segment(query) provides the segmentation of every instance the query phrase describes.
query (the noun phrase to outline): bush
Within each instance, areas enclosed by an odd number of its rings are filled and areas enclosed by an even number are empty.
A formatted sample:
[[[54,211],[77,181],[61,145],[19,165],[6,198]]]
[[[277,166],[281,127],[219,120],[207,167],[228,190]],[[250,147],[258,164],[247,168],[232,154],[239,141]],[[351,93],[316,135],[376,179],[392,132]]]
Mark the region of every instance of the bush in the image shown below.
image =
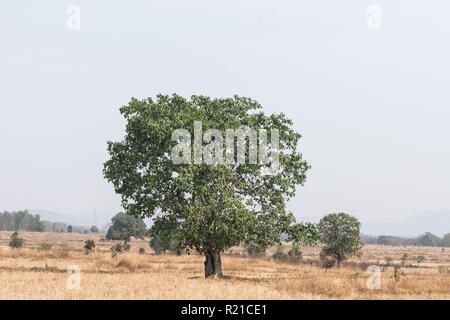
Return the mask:
[[[278,244],[276,252],[275,252],[272,257],[277,260],[284,259],[285,259],[289,256],[284,252],[284,246],[282,244]]]
[[[326,269],[328,269],[333,268],[336,264],[336,259],[330,258],[331,257],[324,255],[321,251],[320,256],[322,263],[322,267]]]
[[[139,248],[139,254],[145,254],[145,249],[143,248]]]
[[[404,267],[406,263],[408,258],[408,254],[406,253],[402,255],[401,259],[402,267]]]
[[[288,252],[288,256],[292,258],[302,259],[302,252],[300,250],[300,246],[298,244],[294,243],[292,246],[292,250],[291,248]]]
[[[393,278],[394,278],[396,282],[400,281],[401,277],[405,277],[406,276],[404,272],[402,271],[400,266],[398,265],[394,265],[394,271]]]
[[[167,251],[169,251],[178,255],[181,255],[182,251],[178,245],[177,244],[175,239],[168,234],[160,235],[162,234],[154,234],[149,243],[150,248],[154,250],[157,255],[162,254],[163,254]]]
[[[45,240],[40,240],[37,242],[37,246],[38,250],[49,250],[53,247],[53,243],[49,241]]]
[[[86,240],[85,243],[84,247],[85,253],[85,254],[89,254],[91,252],[95,249],[95,244],[94,240]]]
[[[394,258],[387,256],[386,255],[385,260],[388,266],[390,265],[390,263],[394,260],[392,259]]]
[[[10,239],[9,246],[14,249],[21,249],[23,245],[23,239],[18,237],[18,233],[16,230],[12,235]]]
[[[425,260],[424,256],[421,256],[421,255],[416,258],[417,265],[418,265],[424,261]]]
[[[244,244],[244,249],[250,257],[251,256],[260,256],[265,254],[266,248],[263,246],[257,244],[252,241],[251,240],[248,244]]]
[[[112,257],[114,257],[118,254],[120,254],[129,251],[130,247],[128,244],[126,245],[120,243],[116,243],[110,250],[111,250]]]

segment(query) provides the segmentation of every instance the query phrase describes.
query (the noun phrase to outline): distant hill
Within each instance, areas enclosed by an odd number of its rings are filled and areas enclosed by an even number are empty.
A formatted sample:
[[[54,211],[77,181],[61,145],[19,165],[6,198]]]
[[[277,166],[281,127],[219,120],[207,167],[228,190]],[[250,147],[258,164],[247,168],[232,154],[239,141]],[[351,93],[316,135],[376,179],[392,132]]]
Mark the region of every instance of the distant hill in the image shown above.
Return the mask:
[[[381,223],[367,222],[362,224],[362,233],[369,235],[390,235],[408,237],[414,237],[426,232],[430,232],[441,237],[445,234],[450,233],[450,211],[445,212],[433,212],[414,215],[406,219],[398,221]]]
[[[42,220],[49,220],[53,222],[62,222],[73,225],[82,226],[90,226],[95,224],[100,227],[106,223],[110,221],[110,220],[113,215],[97,215],[97,217],[94,217],[94,214],[89,214],[76,216],[68,215],[53,211],[49,210],[39,209],[29,209],[28,211],[33,214],[39,214]]]
[[[444,212],[433,212],[414,215],[406,219],[397,221],[381,222],[367,222],[362,220],[362,226],[361,231],[363,234],[376,236],[381,235],[390,235],[404,237],[415,237],[426,232],[430,232],[440,237],[450,232],[450,211]],[[83,226],[89,226],[93,225],[95,220],[93,214],[80,215],[76,217],[49,210],[37,209],[33,209],[28,212],[35,214],[39,214],[42,220],[49,220],[53,222],[63,222],[74,225]],[[98,215],[96,224],[100,227],[109,222],[113,214],[108,215]],[[302,216],[304,217],[297,217],[298,221],[317,223],[320,221],[321,217]],[[150,219],[144,219],[148,226],[152,225]]]
[[[405,219],[396,221],[378,222],[360,220],[362,223],[361,231],[363,234],[375,236],[382,235],[388,235],[404,237],[415,237],[426,232],[430,232],[440,237],[450,232],[450,211],[445,211],[441,212],[432,212],[415,215]],[[297,217],[298,221],[317,223],[320,221],[321,217]]]

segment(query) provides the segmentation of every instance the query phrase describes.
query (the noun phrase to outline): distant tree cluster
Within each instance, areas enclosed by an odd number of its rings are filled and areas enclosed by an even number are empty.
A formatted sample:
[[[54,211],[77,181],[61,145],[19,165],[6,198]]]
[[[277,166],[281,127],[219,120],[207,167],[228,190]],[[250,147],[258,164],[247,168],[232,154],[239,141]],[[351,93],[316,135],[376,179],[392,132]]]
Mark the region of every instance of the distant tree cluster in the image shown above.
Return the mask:
[[[46,232],[73,233],[98,233],[102,231],[96,226],[73,226],[63,222],[54,222],[47,220],[41,220],[40,215],[34,215],[25,210],[17,211],[10,212],[6,211],[0,212],[0,230],[5,231],[18,231]]]
[[[364,244],[377,244],[381,245],[404,246],[419,246],[442,247],[450,247],[450,233],[448,233],[441,238],[427,231],[426,233],[417,237],[413,238],[405,238],[394,236],[382,235],[377,237],[373,236],[362,235],[361,239]]]
[[[44,230],[44,226],[41,220],[39,215],[35,215],[31,214],[26,210],[23,211],[9,212],[8,211],[0,212],[0,230],[15,231],[13,230],[34,231],[40,232]]]

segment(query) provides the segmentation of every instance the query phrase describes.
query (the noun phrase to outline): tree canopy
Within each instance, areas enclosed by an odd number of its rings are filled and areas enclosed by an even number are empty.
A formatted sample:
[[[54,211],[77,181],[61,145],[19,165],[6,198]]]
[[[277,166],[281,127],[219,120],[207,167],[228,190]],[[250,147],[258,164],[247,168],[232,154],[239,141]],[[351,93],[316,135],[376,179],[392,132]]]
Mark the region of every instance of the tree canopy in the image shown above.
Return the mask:
[[[360,238],[360,222],[354,217],[344,213],[334,213],[326,216],[320,220],[318,227],[321,237],[321,241],[324,245],[320,254],[320,256],[324,263],[324,267],[331,267],[335,265],[340,266],[341,262],[353,256],[359,256],[363,253],[361,251],[362,245]]]
[[[292,129],[293,123],[283,114],[266,115],[261,109],[261,105],[252,99],[240,97],[214,99],[204,96],[192,96],[190,100],[175,94],[171,96],[158,95],[155,101],[151,98],[140,100],[132,98],[128,105],[119,108],[126,121],[126,133],[123,141],[108,142],[109,159],[104,165],[104,175],[114,186],[116,192],[121,195],[122,205],[128,214],[143,217],[153,217],[152,234],[161,234],[161,230],[169,230],[179,246],[188,250],[194,250],[205,255],[205,276],[222,276],[220,253],[231,246],[252,242],[265,246],[278,243],[282,232],[288,232],[293,240],[308,242],[316,240],[317,233],[311,224],[296,224],[294,216],[286,207],[287,201],[295,195],[297,186],[304,184],[309,166],[297,149],[300,135]],[[224,153],[218,144],[222,141],[217,132],[237,131],[244,128],[263,129],[270,133],[265,137],[259,132],[259,148],[263,137],[266,147],[258,150],[259,161],[269,152],[277,152],[279,166],[267,174],[268,167],[267,162],[250,163],[251,161],[228,163],[218,161],[208,162],[207,152],[215,156],[251,159],[256,149],[246,144],[244,154],[238,154],[238,147]],[[178,148],[182,140],[189,148],[192,144],[192,133],[194,142],[200,142],[200,152],[196,147],[182,150],[182,163],[175,163],[172,158],[174,148]],[[184,136],[172,139],[176,129],[183,129]],[[201,162],[191,163],[189,159],[199,160],[199,154]],[[278,135],[278,141],[274,142],[275,131]],[[200,129],[194,123],[201,123]]]
[[[125,244],[129,241],[132,236],[138,238],[142,239],[146,236],[147,229],[146,225],[141,218],[138,218],[121,212],[115,215],[112,219],[112,223],[107,232],[106,237],[107,240],[124,240]]]

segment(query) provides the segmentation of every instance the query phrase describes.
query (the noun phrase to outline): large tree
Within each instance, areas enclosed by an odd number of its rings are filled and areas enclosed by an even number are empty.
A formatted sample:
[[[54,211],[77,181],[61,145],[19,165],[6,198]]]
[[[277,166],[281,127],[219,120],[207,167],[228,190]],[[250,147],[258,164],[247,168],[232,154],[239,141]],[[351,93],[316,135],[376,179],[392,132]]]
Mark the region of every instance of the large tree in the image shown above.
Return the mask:
[[[295,195],[296,187],[304,184],[309,166],[297,149],[297,145],[301,136],[292,129],[292,122],[282,114],[267,115],[262,112],[260,104],[248,98],[240,97],[213,99],[203,96],[192,96],[190,100],[177,95],[158,95],[156,100],[150,98],[143,100],[131,99],[128,105],[121,107],[120,111],[126,120],[126,134],[123,141],[108,143],[109,160],[104,164],[104,175],[114,186],[116,192],[122,196],[122,205],[129,214],[141,217],[154,217],[151,233],[155,235],[170,234],[176,242],[178,247],[196,251],[205,256],[205,277],[222,277],[222,270],[220,253],[232,246],[252,242],[265,246],[279,242],[281,233],[288,232],[294,241],[310,242],[317,238],[316,230],[312,224],[296,224],[294,216],[286,207],[287,201]],[[255,163],[255,144],[245,144],[245,152],[239,153],[238,148],[222,150],[217,144],[223,142],[218,132],[225,134],[228,130],[266,129],[266,137],[259,131],[259,162]],[[279,166],[272,166],[276,157],[272,158],[270,170],[267,161],[262,161],[269,153],[278,155]],[[219,161],[222,156],[237,159],[236,163]],[[182,158],[173,159],[174,150]],[[200,149],[190,146],[200,143]],[[278,142],[273,139],[277,133],[279,137]],[[181,129],[181,137],[175,133]]]

